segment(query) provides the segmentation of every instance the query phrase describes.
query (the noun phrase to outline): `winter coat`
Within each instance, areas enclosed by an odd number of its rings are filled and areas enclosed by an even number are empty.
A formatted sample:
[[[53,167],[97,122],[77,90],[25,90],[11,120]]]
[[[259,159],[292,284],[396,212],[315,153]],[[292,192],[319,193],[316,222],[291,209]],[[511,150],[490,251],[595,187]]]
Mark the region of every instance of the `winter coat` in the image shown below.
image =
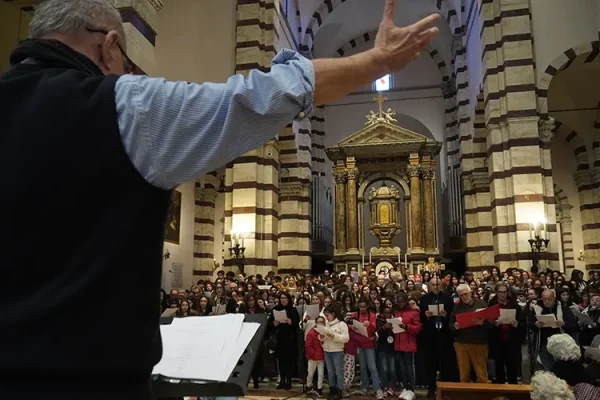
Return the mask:
[[[318,361],[324,360],[324,353],[323,346],[319,338],[319,333],[313,327],[307,334],[305,340],[305,346],[306,356],[307,360]]]
[[[395,351],[409,352],[413,353],[417,352],[417,336],[421,331],[422,325],[419,311],[406,308],[397,312],[394,316],[395,318],[402,317],[402,324],[406,324],[406,328],[405,332],[396,333],[394,344]]]
[[[344,346],[349,340],[348,326],[344,323],[336,319],[332,321],[327,321],[326,327],[333,333],[333,338],[326,336],[323,345],[323,350],[326,352],[344,352]]]
[[[368,337],[365,336],[353,330],[351,326],[348,327],[350,337],[350,341],[356,343],[357,348],[362,349],[373,349],[375,346],[376,320],[376,314],[370,311],[366,314],[354,313],[351,315],[351,319],[356,319],[361,323],[368,322],[367,331]]]

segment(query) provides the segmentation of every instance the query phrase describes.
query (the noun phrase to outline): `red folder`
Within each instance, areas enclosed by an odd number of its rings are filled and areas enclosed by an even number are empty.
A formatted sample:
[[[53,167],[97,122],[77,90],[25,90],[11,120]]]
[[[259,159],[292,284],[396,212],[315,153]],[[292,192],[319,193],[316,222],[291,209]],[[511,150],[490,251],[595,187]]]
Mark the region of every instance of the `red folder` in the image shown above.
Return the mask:
[[[495,305],[476,312],[472,312],[466,313],[456,314],[456,320],[459,324],[459,328],[462,329],[477,325],[472,321],[478,319],[482,319],[486,321],[495,320],[500,317],[500,304]]]

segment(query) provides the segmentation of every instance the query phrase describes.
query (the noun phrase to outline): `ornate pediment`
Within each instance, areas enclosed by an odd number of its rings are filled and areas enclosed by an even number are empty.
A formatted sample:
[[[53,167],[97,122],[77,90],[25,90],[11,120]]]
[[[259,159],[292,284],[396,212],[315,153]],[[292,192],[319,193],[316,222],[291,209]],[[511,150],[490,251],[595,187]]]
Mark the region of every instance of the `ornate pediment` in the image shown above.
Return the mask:
[[[383,104],[387,98],[380,94],[374,99],[378,104],[378,112],[371,111],[366,117],[367,121],[364,128],[339,142],[334,146],[326,149],[327,156],[333,161],[350,156],[362,159],[369,158],[383,158],[394,156],[407,157],[411,154],[424,152],[434,155],[439,153],[442,144],[421,134],[402,127],[396,124],[397,121],[394,117],[397,113],[389,108],[385,112]]]
[[[386,121],[379,121],[374,124],[367,127],[343,140],[338,143],[339,147],[362,145],[371,145],[407,143],[416,143],[414,142],[424,143],[430,140],[425,136],[407,129],[392,124]]]

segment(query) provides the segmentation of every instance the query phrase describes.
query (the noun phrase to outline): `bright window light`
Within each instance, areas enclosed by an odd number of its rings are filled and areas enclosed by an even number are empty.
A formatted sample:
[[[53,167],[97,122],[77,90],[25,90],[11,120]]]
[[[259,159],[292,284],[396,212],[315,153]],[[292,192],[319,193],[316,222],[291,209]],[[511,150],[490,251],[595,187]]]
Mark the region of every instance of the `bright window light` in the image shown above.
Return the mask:
[[[391,85],[390,86],[391,75],[389,74],[380,78],[376,81],[375,82],[375,90],[380,92],[383,91],[387,91],[389,90]]]

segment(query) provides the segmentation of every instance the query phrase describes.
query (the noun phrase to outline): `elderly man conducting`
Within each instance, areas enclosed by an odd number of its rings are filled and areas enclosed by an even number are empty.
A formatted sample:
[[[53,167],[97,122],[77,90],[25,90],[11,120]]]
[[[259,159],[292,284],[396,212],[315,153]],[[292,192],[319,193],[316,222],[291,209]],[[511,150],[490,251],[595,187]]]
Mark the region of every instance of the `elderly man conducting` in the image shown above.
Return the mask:
[[[488,307],[484,300],[473,298],[469,285],[462,284],[457,287],[456,291],[460,298],[459,303],[455,305],[453,312],[450,319],[450,327],[455,336],[455,347],[461,382],[466,383],[471,382],[471,366],[474,369],[477,377],[477,383],[488,383],[488,373],[487,369],[488,353],[488,329],[494,325],[481,319],[474,320],[475,326],[467,327],[462,327],[457,323],[456,318],[457,314],[474,312],[480,309]]]
[[[274,138],[292,119],[308,116],[313,106],[342,97],[386,74],[400,70],[416,58],[438,32],[436,14],[407,27],[398,27],[393,23],[395,0],[388,0],[373,49],[340,59],[308,60],[292,50],[284,50],[275,57],[270,73],[253,71],[246,77],[236,75],[223,84],[172,82],[159,78],[131,75],[122,20],[111,0],[46,0],[39,3],[31,22],[31,38],[21,43],[10,56],[11,69],[0,78],[0,169],[3,173],[0,194],[4,228],[0,234],[3,280],[10,283],[0,293],[1,363],[0,399],[151,399],[150,375],[162,352],[159,327],[160,282],[166,216],[173,188],[218,168]],[[131,303],[131,288],[135,288],[136,312],[122,312],[123,306]]]

